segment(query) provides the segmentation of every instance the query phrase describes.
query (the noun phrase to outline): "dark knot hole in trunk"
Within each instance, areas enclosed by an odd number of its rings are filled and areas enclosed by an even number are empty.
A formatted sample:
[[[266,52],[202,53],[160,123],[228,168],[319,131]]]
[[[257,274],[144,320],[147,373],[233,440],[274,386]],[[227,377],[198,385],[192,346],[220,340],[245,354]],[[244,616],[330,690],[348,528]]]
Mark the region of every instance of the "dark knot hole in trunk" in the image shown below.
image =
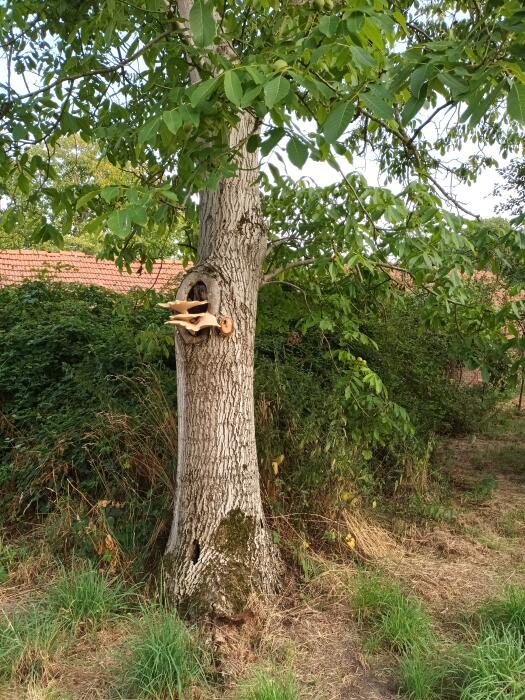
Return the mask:
[[[192,544],[191,560],[194,565],[198,562],[200,555],[201,550],[199,542],[196,538]]]
[[[189,313],[194,314],[208,312],[208,293],[206,285],[203,281],[199,280],[191,287],[188,293],[187,298],[188,301],[201,301],[206,302],[201,305],[189,309]]]

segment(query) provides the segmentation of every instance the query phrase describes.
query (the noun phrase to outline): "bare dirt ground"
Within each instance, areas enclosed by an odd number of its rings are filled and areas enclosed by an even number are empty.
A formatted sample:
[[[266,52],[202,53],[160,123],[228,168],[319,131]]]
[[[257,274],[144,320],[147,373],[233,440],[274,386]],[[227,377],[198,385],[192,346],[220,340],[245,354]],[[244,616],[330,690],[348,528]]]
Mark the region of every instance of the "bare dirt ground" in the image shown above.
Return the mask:
[[[398,696],[395,684],[396,659],[386,654],[368,655],[350,604],[352,584],[356,569],[363,565],[384,570],[424,600],[439,627],[451,635],[458,620],[485,599],[498,594],[510,583],[525,586],[525,416],[516,417],[511,409],[481,436],[448,440],[441,445],[435,458],[447,471],[445,495],[438,508],[429,501],[425,518],[404,517],[402,512],[393,516],[350,513],[347,526],[356,539],[356,556],[353,562],[333,564],[312,553],[320,571],[306,585],[292,581],[280,599],[270,605],[255,601],[249,613],[234,624],[221,624],[207,630],[204,636],[222,659],[218,671],[223,680],[221,694],[195,692],[195,698],[234,698],[234,683],[255,665],[280,669],[291,667],[300,685],[300,697],[306,700],[392,700]],[[105,630],[75,643],[64,658],[51,660],[44,680],[28,688],[0,685],[0,700],[109,700],[112,669],[126,633],[126,628]],[[32,593],[32,571],[26,570],[0,587],[0,616],[20,606]]]

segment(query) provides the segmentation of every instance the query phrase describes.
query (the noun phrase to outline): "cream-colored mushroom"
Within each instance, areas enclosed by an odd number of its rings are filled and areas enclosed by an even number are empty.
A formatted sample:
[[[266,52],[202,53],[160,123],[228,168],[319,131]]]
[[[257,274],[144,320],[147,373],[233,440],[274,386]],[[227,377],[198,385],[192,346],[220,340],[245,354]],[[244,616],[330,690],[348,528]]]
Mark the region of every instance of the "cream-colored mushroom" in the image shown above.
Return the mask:
[[[174,325],[178,327],[183,328],[194,335],[205,328],[221,328],[215,316],[207,312],[194,314],[180,314],[169,317],[171,318],[166,323],[166,325]]]
[[[179,314],[186,314],[188,311],[190,309],[208,304],[208,300],[196,301],[174,300],[176,301],[172,301],[164,303],[158,303],[157,306],[175,311]]]

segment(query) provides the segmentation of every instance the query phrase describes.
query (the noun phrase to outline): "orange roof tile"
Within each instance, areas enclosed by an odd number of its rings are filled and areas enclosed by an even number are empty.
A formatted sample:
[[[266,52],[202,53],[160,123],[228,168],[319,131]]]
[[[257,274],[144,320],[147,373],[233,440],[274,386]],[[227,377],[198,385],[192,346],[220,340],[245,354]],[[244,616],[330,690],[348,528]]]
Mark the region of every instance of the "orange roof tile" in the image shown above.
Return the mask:
[[[178,286],[184,270],[181,261],[171,260],[158,261],[154,263],[152,272],[149,273],[137,263],[132,264],[132,275],[125,270],[121,273],[112,261],[98,260],[93,256],[71,251],[50,252],[22,249],[24,250],[0,250],[0,287],[21,283],[25,280],[43,277],[66,283],[93,284],[118,293],[125,293],[134,288],[151,289],[158,291],[167,291]]]

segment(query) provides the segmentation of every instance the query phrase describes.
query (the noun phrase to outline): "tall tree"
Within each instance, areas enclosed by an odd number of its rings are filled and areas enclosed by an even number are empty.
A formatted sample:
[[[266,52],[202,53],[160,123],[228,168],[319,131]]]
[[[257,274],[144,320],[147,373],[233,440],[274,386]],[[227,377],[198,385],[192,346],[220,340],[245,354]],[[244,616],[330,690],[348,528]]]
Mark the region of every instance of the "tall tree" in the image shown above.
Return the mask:
[[[445,262],[445,251],[453,251],[453,265],[470,265],[462,218],[441,207],[441,199],[466,213],[443,186],[440,171],[471,181],[487,160],[482,154],[452,169],[442,156],[469,138],[513,148],[519,144],[525,119],[525,14],[519,0],[447,0],[438,4],[417,0],[299,1],[253,0],[179,0],[179,4],[157,0],[51,1],[5,0],[0,4],[0,36],[7,75],[2,84],[0,177],[15,177],[19,187],[26,190],[35,172],[47,168],[46,158],[32,156],[27,147],[36,142],[52,145],[61,135],[79,133],[86,142],[97,141],[110,162],[140,168],[135,185],[87,185],[72,200],[55,187],[46,188],[58,209],[92,212],[91,229],[107,227],[106,250],[133,256],[135,236],[152,228],[169,233],[183,210],[191,217],[199,193],[198,254],[176,297],[197,303],[232,332],[177,330],[179,457],[173,525],[167,553],[167,570],[175,600],[202,610],[228,614],[243,607],[252,589],[270,591],[276,583],[278,566],[261,505],[253,420],[253,344],[258,286],[283,279],[288,270],[324,268],[333,276],[399,272],[398,267],[436,294],[457,284]],[[287,198],[287,220],[277,212],[279,201],[273,201],[274,226],[269,244],[259,201],[260,155],[266,157],[282,143],[291,164],[302,169],[308,160],[328,162],[341,177],[337,188],[311,196],[299,187],[295,207],[275,170],[276,194]],[[380,169],[398,191],[369,186],[351,170],[353,158],[360,154],[378,158]],[[319,224],[319,236],[305,219],[307,212]]]

